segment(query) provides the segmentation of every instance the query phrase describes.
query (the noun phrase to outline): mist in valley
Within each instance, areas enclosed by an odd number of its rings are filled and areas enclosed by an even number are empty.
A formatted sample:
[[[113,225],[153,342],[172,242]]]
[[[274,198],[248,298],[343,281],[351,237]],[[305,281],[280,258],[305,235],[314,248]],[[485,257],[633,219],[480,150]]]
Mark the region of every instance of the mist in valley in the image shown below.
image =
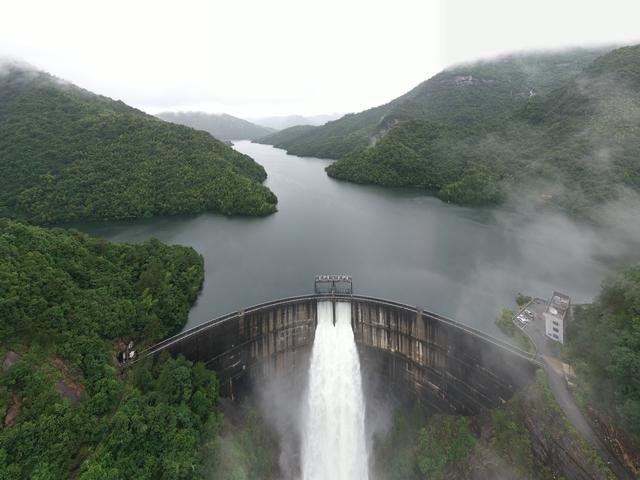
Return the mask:
[[[520,3],[506,0],[470,2],[464,0],[208,2],[116,1],[99,7],[75,0],[24,0],[4,5],[0,51],[0,478],[275,480],[570,479],[631,478],[640,476],[640,323],[640,6],[623,0]],[[328,279],[329,293],[318,291],[318,275],[347,274],[347,294]],[[549,300],[553,291],[569,296],[565,315]]]

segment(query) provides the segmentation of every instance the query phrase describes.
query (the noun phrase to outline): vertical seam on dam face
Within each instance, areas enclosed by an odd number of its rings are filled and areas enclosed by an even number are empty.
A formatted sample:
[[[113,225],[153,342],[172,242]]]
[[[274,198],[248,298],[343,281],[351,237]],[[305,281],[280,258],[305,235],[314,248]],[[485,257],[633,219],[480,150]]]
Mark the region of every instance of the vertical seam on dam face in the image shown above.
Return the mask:
[[[440,411],[471,413],[500,405],[531,380],[538,364],[523,352],[500,341],[434,314],[385,300],[353,295],[347,298],[351,303],[351,326],[360,357],[363,375],[376,375],[386,379],[425,405],[437,405]],[[341,299],[334,296],[308,295],[274,301],[229,314],[168,339],[142,353],[141,357],[158,355],[165,349],[174,355],[181,354],[193,361],[203,361],[219,375],[222,395],[231,396],[243,392],[252,380],[296,368],[300,357],[309,354],[318,322],[317,301]]]

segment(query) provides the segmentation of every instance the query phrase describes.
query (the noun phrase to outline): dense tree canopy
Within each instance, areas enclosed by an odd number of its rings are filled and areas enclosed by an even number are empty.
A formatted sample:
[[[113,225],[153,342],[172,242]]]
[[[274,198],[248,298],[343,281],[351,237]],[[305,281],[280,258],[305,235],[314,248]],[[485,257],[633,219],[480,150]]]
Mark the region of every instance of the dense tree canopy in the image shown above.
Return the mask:
[[[536,371],[535,381],[501,406],[472,417],[456,415],[436,414],[426,419],[416,410],[409,414],[402,410],[396,411],[390,431],[375,438],[373,459],[377,477],[384,480],[453,479],[482,479],[549,480],[568,477],[575,466],[559,459],[567,452],[571,452],[572,460],[594,478],[614,479],[614,475],[590,446],[572,427],[555,400],[546,380],[544,370]]]
[[[605,282],[599,298],[595,303],[579,310],[567,336],[572,357],[578,360],[576,364],[580,381],[585,382],[588,394],[598,408],[609,415],[617,424],[634,437],[636,445],[640,445],[640,266],[633,266],[612,277]]]
[[[532,90],[539,94],[546,93],[560,86],[568,79],[572,78],[602,52],[598,50],[571,50],[573,51],[551,54],[528,54],[509,56],[493,61],[451,67],[420,84],[410,91],[386,104],[355,114],[350,114],[319,127],[294,127],[280,131],[259,141],[277,146],[297,155],[339,159],[352,152],[370,146],[372,142],[386,134],[389,130],[407,120],[424,120],[434,123],[488,129],[504,120],[527,101]]]
[[[596,206],[618,197],[622,188],[640,191],[640,122],[640,45],[610,51],[582,50],[551,54],[520,55],[448,69],[388,104],[317,127],[301,130],[288,129],[261,140],[296,154],[340,159],[326,169],[331,177],[361,183],[371,183],[392,187],[418,187],[438,195],[444,200],[464,204],[496,204],[512,198],[559,206],[577,216],[589,216]]]
[[[0,215],[17,217],[40,223],[62,222],[88,218],[107,219],[139,217],[155,215],[214,211],[226,214],[265,215],[275,211],[276,196],[260,182],[267,178],[264,169],[250,158],[235,151],[205,132],[165,122],[113,100],[93,94],[43,73],[18,67],[9,67],[0,77],[0,175]]]
[[[163,358],[154,365],[139,364],[124,377],[119,374],[115,357],[121,343],[133,339],[139,347],[182,329],[203,280],[203,259],[191,248],[165,245],[154,240],[138,245],[117,245],[76,232],[43,229],[8,220],[0,220],[0,351],[3,359],[14,358],[0,376],[0,408],[6,423],[0,431],[0,478],[23,479],[44,479],[73,477],[90,480],[119,478],[156,479],[195,478],[201,463],[199,446],[201,437],[217,420],[214,408],[218,393],[215,375],[200,365],[194,365],[183,359]]]

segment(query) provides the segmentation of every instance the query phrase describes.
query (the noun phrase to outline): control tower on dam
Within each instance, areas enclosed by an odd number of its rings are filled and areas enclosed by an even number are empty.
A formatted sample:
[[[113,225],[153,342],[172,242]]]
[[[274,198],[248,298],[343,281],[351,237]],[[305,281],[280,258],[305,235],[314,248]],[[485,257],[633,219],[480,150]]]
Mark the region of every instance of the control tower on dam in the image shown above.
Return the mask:
[[[348,302],[351,308],[351,323],[361,362],[363,378],[378,378],[388,391],[398,392],[438,412],[471,414],[500,405],[531,380],[539,364],[532,356],[508,344],[442,316],[414,307],[383,299],[352,294],[350,276],[324,276],[317,277],[315,293],[276,300],[227,314],[167,339],[140,353],[139,360],[167,351],[173,355],[183,354],[189,360],[203,362],[218,374],[222,394],[233,398],[246,392],[253,382],[266,379],[275,374],[289,375],[297,370],[307,368],[317,322],[317,305],[319,301]]]

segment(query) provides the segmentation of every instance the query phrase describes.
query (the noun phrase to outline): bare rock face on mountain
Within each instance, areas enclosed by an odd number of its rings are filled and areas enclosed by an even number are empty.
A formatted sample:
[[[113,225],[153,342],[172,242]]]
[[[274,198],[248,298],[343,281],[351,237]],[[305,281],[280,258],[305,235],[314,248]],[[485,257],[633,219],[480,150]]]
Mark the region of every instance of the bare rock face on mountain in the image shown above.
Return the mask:
[[[7,372],[20,358],[20,355],[13,351],[8,351],[4,359],[2,364],[2,368],[3,372]]]

